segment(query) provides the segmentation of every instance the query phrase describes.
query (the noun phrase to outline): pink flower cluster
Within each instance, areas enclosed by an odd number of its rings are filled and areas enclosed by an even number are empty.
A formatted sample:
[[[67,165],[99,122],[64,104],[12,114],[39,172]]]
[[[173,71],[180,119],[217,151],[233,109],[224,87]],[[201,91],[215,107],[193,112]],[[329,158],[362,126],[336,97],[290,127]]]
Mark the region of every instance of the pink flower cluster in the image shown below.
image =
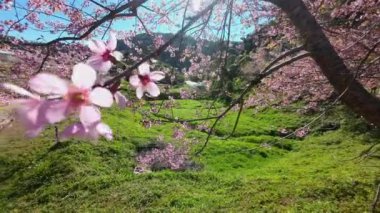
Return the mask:
[[[303,138],[307,136],[309,134],[310,130],[308,127],[304,127],[306,128],[301,128],[296,130],[295,132],[295,136],[298,138]]]
[[[188,153],[188,148],[177,148],[173,145],[169,143],[162,149],[156,148],[149,151],[144,152],[138,155],[136,159],[139,165],[137,166],[138,170],[152,170],[165,169],[178,170],[183,169],[186,165]]]

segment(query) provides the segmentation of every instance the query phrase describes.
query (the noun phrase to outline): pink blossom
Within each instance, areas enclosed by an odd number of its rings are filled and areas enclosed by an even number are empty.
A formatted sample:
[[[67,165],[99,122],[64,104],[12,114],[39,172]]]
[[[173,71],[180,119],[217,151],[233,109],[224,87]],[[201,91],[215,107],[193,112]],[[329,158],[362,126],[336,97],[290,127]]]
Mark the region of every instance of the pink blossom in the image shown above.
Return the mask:
[[[187,147],[182,147],[178,148],[174,147],[174,145],[169,143],[163,148],[155,148],[151,150],[140,153],[136,158],[137,163],[138,161],[137,172],[136,173],[146,172],[150,170],[157,170],[164,169],[179,170],[186,169],[187,164],[188,160],[188,156],[189,148]]]
[[[37,75],[29,81],[30,86],[33,90],[42,94],[48,95],[57,99],[49,104],[49,109],[45,115],[49,123],[55,123],[63,120],[70,114],[74,112],[79,112],[79,117],[81,122],[85,127],[89,127],[93,124],[100,121],[100,112],[94,105],[105,107],[110,107],[113,102],[113,98],[111,92],[107,89],[99,87],[92,89],[93,86],[96,80],[96,72],[88,65],[81,63],[74,66],[72,76],[71,75],[72,84],[70,84],[64,80],[54,75],[46,73],[42,73]]]
[[[87,63],[102,74],[105,74],[111,69],[112,65],[115,61],[115,60],[118,61],[122,60],[123,56],[121,52],[115,50],[117,46],[117,41],[116,36],[114,33],[110,33],[110,37],[106,45],[102,40],[97,40],[89,41],[88,48],[89,46],[90,50],[95,54],[87,60]]]
[[[24,89],[15,85],[3,82],[2,87],[6,89],[14,92],[20,95],[28,97],[28,99],[20,99],[15,101],[17,114],[20,120],[24,125],[26,129],[26,135],[32,137],[37,136],[44,128],[47,124],[51,124],[59,122],[66,118],[70,114],[74,112],[79,112],[79,118],[86,132],[94,132],[97,127],[93,125],[100,123],[101,116],[99,110],[94,105],[105,107],[110,107],[113,102],[113,98],[111,92],[104,88],[98,87],[91,89],[96,80],[96,72],[89,66],[85,64],[78,64],[74,66],[72,77],[72,84],[52,74],[44,73],[38,74],[29,81],[29,87],[36,92],[47,97],[47,100]]]
[[[155,82],[161,80],[165,77],[165,73],[158,71],[150,72],[149,64],[146,63],[142,64],[138,67],[138,74],[136,75],[132,75],[129,79],[130,84],[134,87],[136,88],[136,95],[140,100],[145,92],[149,93],[151,97],[157,97],[160,93],[160,91],[158,87]]]

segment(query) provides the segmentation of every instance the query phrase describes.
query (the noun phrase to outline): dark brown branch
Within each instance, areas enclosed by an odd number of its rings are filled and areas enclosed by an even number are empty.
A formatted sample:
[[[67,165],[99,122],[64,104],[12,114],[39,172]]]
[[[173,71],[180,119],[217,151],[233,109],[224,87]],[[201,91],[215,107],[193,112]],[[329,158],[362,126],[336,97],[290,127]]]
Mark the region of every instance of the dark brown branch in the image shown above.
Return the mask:
[[[285,52],[277,57],[277,58],[270,63],[264,68],[263,72],[267,71],[269,69],[278,62],[283,59],[286,58],[286,57],[296,53],[300,51],[304,50],[304,45],[297,47],[286,52]]]
[[[54,126],[55,134],[55,144],[59,144],[60,143],[59,136],[59,131],[57,126]]]
[[[151,35],[150,31],[148,29],[141,18],[137,15],[136,16],[136,17],[142,25],[145,31],[148,35]]]

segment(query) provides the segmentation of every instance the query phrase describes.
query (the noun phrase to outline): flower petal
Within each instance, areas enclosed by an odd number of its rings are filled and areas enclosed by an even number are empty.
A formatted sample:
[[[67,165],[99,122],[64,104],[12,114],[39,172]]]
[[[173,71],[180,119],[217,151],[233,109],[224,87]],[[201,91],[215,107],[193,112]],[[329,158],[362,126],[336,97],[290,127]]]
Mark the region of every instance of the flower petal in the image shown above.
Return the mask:
[[[44,129],[46,127],[43,125],[38,126],[33,128],[26,129],[25,132],[26,137],[30,138],[34,138],[38,136]]]
[[[160,71],[153,71],[155,72],[151,72],[149,76],[151,80],[155,81],[159,81],[165,78],[165,73]]]
[[[146,91],[153,97],[157,97],[160,93],[159,87],[155,84],[155,83],[151,82],[147,84],[146,87]]]
[[[92,40],[88,42],[88,46],[92,52],[99,54],[101,54],[105,52],[106,51],[106,47],[103,41],[96,40]]]
[[[104,75],[110,70],[112,66],[112,62],[110,61],[104,61],[102,57],[103,56],[95,55],[94,55],[87,60],[87,64],[90,65],[90,66],[101,74]]]
[[[29,85],[31,89],[39,93],[44,94],[51,94],[60,95],[62,96],[66,94],[68,90],[68,83],[64,80],[55,75],[47,73],[40,73],[35,76],[31,79],[29,81]]]
[[[95,89],[91,91],[90,96],[90,101],[94,104],[103,107],[111,107],[113,103],[113,97],[111,92],[107,89],[100,87],[96,87]]]
[[[88,65],[87,65],[83,63],[79,63],[74,66],[73,71],[71,78],[74,85],[80,88],[84,88],[88,89],[92,87],[95,83],[96,79],[96,73],[94,69]]]
[[[138,75],[132,75],[131,77],[130,75],[129,82],[132,86],[136,88],[139,87],[140,83],[140,79],[139,79]]]
[[[47,122],[51,124],[59,122],[63,120],[67,117],[69,113],[68,108],[69,104],[67,101],[61,100],[57,100],[59,101],[47,101],[46,100],[44,108],[45,106],[44,112],[45,110],[45,115]]]
[[[108,140],[112,140],[113,139],[113,135],[112,130],[109,126],[103,123],[98,123],[100,124],[97,124],[96,128],[97,132]]]
[[[112,31],[109,35],[109,39],[107,45],[107,49],[111,51],[115,50],[117,46],[117,41],[116,34],[113,32]]]
[[[144,93],[144,91],[142,87],[137,87],[136,90],[136,95],[138,99],[141,99]]]
[[[150,72],[150,67],[148,66],[151,66],[147,63],[145,63],[141,64],[138,68],[139,74],[142,75],[148,75]]]
[[[114,95],[115,101],[121,109],[122,109],[126,108],[128,99],[120,92],[118,90]]]
[[[79,122],[77,123],[75,123],[65,128],[63,132],[61,132],[60,137],[60,138],[64,140],[65,139],[71,138],[73,137],[77,137],[81,138],[85,137],[86,133],[86,131],[83,125]]]
[[[118,51],[114,51],[110,54],[118,61],[121,61],[123,58],[124,57],[122,53]]]
[[[18,100],[18,105],[16,108],[16,115],[18,119],[19,120],[20,120],[25,129],[25,132],[26,136],[31,137],[35,137],[43,130],[47,123],[46,119],[45,118],[45,109],[43,106],[45,102],[40,100],[32,99],[26,99],[22,100]]]
[[[40,99],[41,98],[37,95],[33,94],[30,92],[16,85],[8,83],[3,83],[1,84],[0,85],[1,87],[10,91],[14,92],[23,96],[25,96],[36,99]]]
[[[80,110],[80,112],[79,117],[81,122],[85,128],[89,128],[93,125],[101,120],[101,116],[99,111],[96,107],[92,106],[82,106]]]

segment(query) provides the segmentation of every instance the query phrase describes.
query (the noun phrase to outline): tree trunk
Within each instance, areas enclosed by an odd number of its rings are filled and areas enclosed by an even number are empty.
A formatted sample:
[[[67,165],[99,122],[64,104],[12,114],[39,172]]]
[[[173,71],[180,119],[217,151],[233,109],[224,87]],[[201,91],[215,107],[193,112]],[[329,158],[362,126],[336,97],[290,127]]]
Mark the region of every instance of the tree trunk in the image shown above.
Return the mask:
[[[350,72],[325,35],[321,27],[317,22],[313,15],[309,12],[302,0],[264,0],[274,4],[282,9],[288,16],[292,22],[300,32],[302,36],[305,40],[306,50],[310,52],[312,57],[320,67],[323,73],[327,78],[337,92],[340,94],[344,93],[341,99],[343,102],[355,112],[364,117],[367,121],[380,127],[380,100],[371,94],[355,79],[354,75]]]

